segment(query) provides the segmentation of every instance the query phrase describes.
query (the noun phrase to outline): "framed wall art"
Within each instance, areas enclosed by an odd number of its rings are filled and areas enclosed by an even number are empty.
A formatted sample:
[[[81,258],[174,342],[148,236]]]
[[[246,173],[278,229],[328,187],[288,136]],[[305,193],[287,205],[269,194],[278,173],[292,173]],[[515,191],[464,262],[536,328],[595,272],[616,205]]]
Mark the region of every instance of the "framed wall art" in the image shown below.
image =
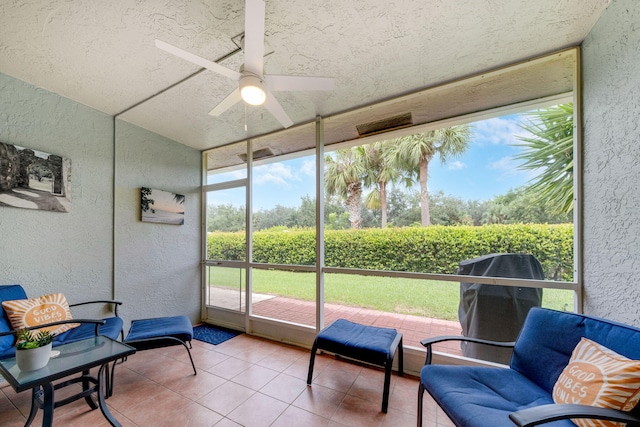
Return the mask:
[[[185,196],[160,190],[143,187],[141,189],[141,221],[146,222],[180,225],[184,225],[184,208]]]
[[[71,160],[60,156],[6,143],[0,142],[0,206],[4,206],[60,212],[70,212],[70,182]]]

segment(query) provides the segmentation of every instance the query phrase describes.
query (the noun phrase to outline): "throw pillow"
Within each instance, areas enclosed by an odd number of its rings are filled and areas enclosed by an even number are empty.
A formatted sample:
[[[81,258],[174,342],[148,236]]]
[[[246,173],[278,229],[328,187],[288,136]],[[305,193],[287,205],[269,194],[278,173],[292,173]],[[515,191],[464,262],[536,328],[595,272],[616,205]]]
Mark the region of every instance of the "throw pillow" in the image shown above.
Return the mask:
[[[72,316],[65,296],[61,293],[56,293],[29,299],[24,299],[7,301],[1,302],[13,329],[17,330],[27,327],[41,325],[53,322],[65,320],[71,320]],[[77,323],[41,328],[57,335],[80,325]]]
[[[579,404],[630,411],[640,401],[640,361],[631,360],[589,339],[582,338],[573,351],[569,363],[561,373],[553,388],[553,398],[555,403],[562,403]],[[609,421],[577,419],[572,419],[574,423],[581,427],[594,426],[619,427],[625,424]]]

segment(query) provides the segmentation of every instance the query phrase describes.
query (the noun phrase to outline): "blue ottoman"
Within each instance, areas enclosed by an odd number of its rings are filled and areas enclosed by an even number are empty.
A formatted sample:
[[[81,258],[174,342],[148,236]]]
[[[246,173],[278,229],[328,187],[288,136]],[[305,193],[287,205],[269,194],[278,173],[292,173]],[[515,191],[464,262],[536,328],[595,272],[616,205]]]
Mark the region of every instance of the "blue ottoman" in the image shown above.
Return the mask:
[[[382,405],[382,412],[387,413],[391,373],[394,355],[398,349],[398,375],[403,376],[403,361],[402,334],[391,328],[382,328],[357,324],[344,319],[338,319],[319,333],[314,342],[311,353],[308,375],[307,384],[311,386],[316,351],[322,350],[359,361],[383,367],[385,371],[384,387]]]
[[[190,352],[191,342],[193,335],[193,327],[187,316],[174,316],[170,317],[164,317],[133,320],[128,334],[123,342],[134,347],[139,351],[177,345],[183,345],[187,350],[193,369],[195,376],[197,372]]]

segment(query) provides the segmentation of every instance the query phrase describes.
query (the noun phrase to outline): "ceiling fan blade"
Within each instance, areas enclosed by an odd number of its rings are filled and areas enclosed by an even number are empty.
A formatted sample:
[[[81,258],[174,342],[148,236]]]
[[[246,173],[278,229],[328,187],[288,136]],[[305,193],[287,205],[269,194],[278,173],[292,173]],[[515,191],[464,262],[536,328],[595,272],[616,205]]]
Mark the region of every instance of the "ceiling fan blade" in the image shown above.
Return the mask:
[[[264,105],[267,109],[281,124],[285,128],[289,127],[294,123],[289,117],[284,110],[281,105],[273,95],[273,94],[267,91],[267,97]]]
[[[185,60],[210,70],[234,80],[239,80],[241,76],[239,72],[224,67],[214,62],[210,61],[160,40],[156,39],[155,42],[156,47]]]
[[[251,72],[261,77],[263,72],[264,39],[265,17],[265,4],[263,0],[246,0],[245,7],[245,26],[244,49],[245,59],[244,70]]]
[[[335,85],[335,78],[323,77],[292,76],[282,75],[265,75],[265,81],[268,88],[273,91],[304,91],[327,90],[333,90]]]
[[[212,116],[218,116],[234,105],[242,99],[240,95],[240,89],[238,88],[232,92],[215,107],[208,114]]]

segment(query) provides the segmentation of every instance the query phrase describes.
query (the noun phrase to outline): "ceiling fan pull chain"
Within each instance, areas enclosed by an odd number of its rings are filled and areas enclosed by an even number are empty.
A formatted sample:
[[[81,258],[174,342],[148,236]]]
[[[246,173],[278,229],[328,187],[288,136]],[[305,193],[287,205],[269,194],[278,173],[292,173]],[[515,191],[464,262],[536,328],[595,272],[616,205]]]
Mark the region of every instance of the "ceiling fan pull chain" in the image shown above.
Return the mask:
[[[247,107],[245,103],[244,108],[244,129],[246,133],[248,131],[247,120]]]

